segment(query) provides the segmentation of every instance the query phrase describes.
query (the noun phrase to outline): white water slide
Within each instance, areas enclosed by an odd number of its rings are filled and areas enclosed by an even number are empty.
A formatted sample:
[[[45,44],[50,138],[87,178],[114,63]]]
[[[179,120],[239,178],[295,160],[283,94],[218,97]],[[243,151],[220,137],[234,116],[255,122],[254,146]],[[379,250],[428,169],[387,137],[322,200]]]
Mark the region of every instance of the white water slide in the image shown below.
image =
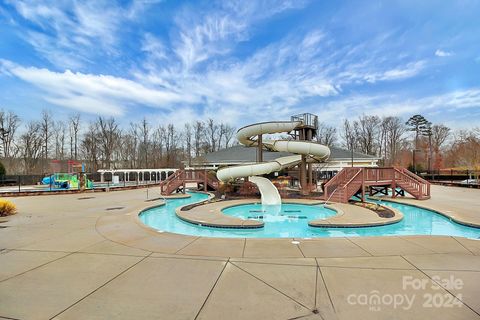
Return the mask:
[[[293,156],[280,157],[272,161],[253,164],[228,167],[217,170],[217,178],[222,181],[245,177],[249,177],[249,181],[256,184],[261,194],[262,200],[262,204],[269,205],[278,205],[282,203],[277,189],[270,180],[257,176],[279,171],[286,168],[292,167],[300,163],[303,155],[307,156],[309,161],[314,161],[321,162],[327,160],[330,154],[330,149],[326,146],[316,143],[307,141],[285,140],[270,140],[262,139],[263,145],[268,149],[273,151],[295,153]],[[237,131],[237,138],[240,143],[246,146],[251,147],[257,146],[257,141],[253,137],[265,134],[287,133],[292,131],[302,125],[302,121],[276,121],[253,124],[242,128]]]

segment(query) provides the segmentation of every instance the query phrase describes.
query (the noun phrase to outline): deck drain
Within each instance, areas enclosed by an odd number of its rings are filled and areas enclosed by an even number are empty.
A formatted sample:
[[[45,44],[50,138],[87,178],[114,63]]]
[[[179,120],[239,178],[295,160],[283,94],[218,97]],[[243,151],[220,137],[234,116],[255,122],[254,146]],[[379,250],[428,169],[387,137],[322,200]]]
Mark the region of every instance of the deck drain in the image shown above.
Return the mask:
[[[83,200],[96,198],[92,196],[87,196],[85,197],[76,198],[79,200]]]
[[[126,208],[124,207],[111,207],[109,208],[105,209],[109,211],[116,210],[120,210]]]

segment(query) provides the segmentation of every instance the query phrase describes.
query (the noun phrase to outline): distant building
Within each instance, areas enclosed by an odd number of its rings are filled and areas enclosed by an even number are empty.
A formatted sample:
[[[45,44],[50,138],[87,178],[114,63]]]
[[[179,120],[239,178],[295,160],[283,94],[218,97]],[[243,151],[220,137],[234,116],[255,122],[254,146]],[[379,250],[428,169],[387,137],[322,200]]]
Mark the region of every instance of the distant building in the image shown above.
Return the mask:
[[[237,145],[207,154],[201,157],[193,159],[190,167],[194,168],[215,170],[220,167],[238,165],[252,164],[256,163],[256,148],[248,147],[241,145]],[[326,163],[314,163],[314,169],[317,173],[317,178],[330,178],[343,168],[351,166],[352,160],[352,155],[351,151],[335,147],[330,147],[331,153],[330,157]],[[372,156],[357,152],[353,152],[353,167],[377,167],[378,157]],[[279,157],[295,155],[294,154],[285,152],[275,152],[263,150],[263,161],[272,161]]]

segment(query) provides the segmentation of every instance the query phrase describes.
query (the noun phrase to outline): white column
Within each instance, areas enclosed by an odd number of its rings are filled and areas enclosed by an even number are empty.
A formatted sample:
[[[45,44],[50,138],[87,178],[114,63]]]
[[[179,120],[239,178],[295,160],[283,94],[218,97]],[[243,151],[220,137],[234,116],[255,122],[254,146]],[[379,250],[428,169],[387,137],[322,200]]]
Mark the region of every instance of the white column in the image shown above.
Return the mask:
[[[104,182],[104,172],[101,172],[101,181],[99,182]]]

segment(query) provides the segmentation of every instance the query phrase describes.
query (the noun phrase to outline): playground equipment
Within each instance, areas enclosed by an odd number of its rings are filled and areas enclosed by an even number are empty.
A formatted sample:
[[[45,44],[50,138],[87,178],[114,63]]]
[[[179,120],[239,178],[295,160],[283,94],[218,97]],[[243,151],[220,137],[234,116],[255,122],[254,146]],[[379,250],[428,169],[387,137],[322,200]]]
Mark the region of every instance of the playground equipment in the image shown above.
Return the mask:
[[[300,166],[300,183],[302,194],[308,194],[312,188],[313,182],[311,162],[325,162],[330,155],[330,149],[326,146],[311,141],[316,134],[318,125],[317,116],[308,113],[300,115],[293,116],[291,121],[277,121],[258,123],[240,128],[237,132],[237,138],[240,143],[249,147],[257,147],[257,164],[233,166],[217,170],[217,178],[222,181],[226,181],[238,178],[246,177],[251,182],[257,185],[261,194],[262,204],[271,205],[278,205],[282,203],[277,189],[269,179],[257,176],[275,172],[298,165]],[[273,161],[263,162],[263,157],[262,153],[264,148],[272,151],[287,152],[297,154],[292,156],[280,157]],[[292,133],[293,140],[283,140],[281,139],[263,140],[263,134]]]
[[[71,160],[65,161],[56,160],[52,160],[50,167],[55,173],[42,179],[41,183],[52,187],[58,189],[78,189],[80,190],[93,188],[93,182],[87,179],[85,172],[85,165],[79,162]],[[58,172],[57,168],[68,168],[68,173],[64,173]]]
[[[85,181],[85,188],[89,189],[93,188],[93,183],[91,180],[87,179],[85,174],[79,173],[81,174],[56,173],[42,179],[42,184],[46,185],[50,185],[54,188],[59,189],[81,189],[81,179],[83,178]],[[80,174],[81,177],[80,180],[78,177]]]

